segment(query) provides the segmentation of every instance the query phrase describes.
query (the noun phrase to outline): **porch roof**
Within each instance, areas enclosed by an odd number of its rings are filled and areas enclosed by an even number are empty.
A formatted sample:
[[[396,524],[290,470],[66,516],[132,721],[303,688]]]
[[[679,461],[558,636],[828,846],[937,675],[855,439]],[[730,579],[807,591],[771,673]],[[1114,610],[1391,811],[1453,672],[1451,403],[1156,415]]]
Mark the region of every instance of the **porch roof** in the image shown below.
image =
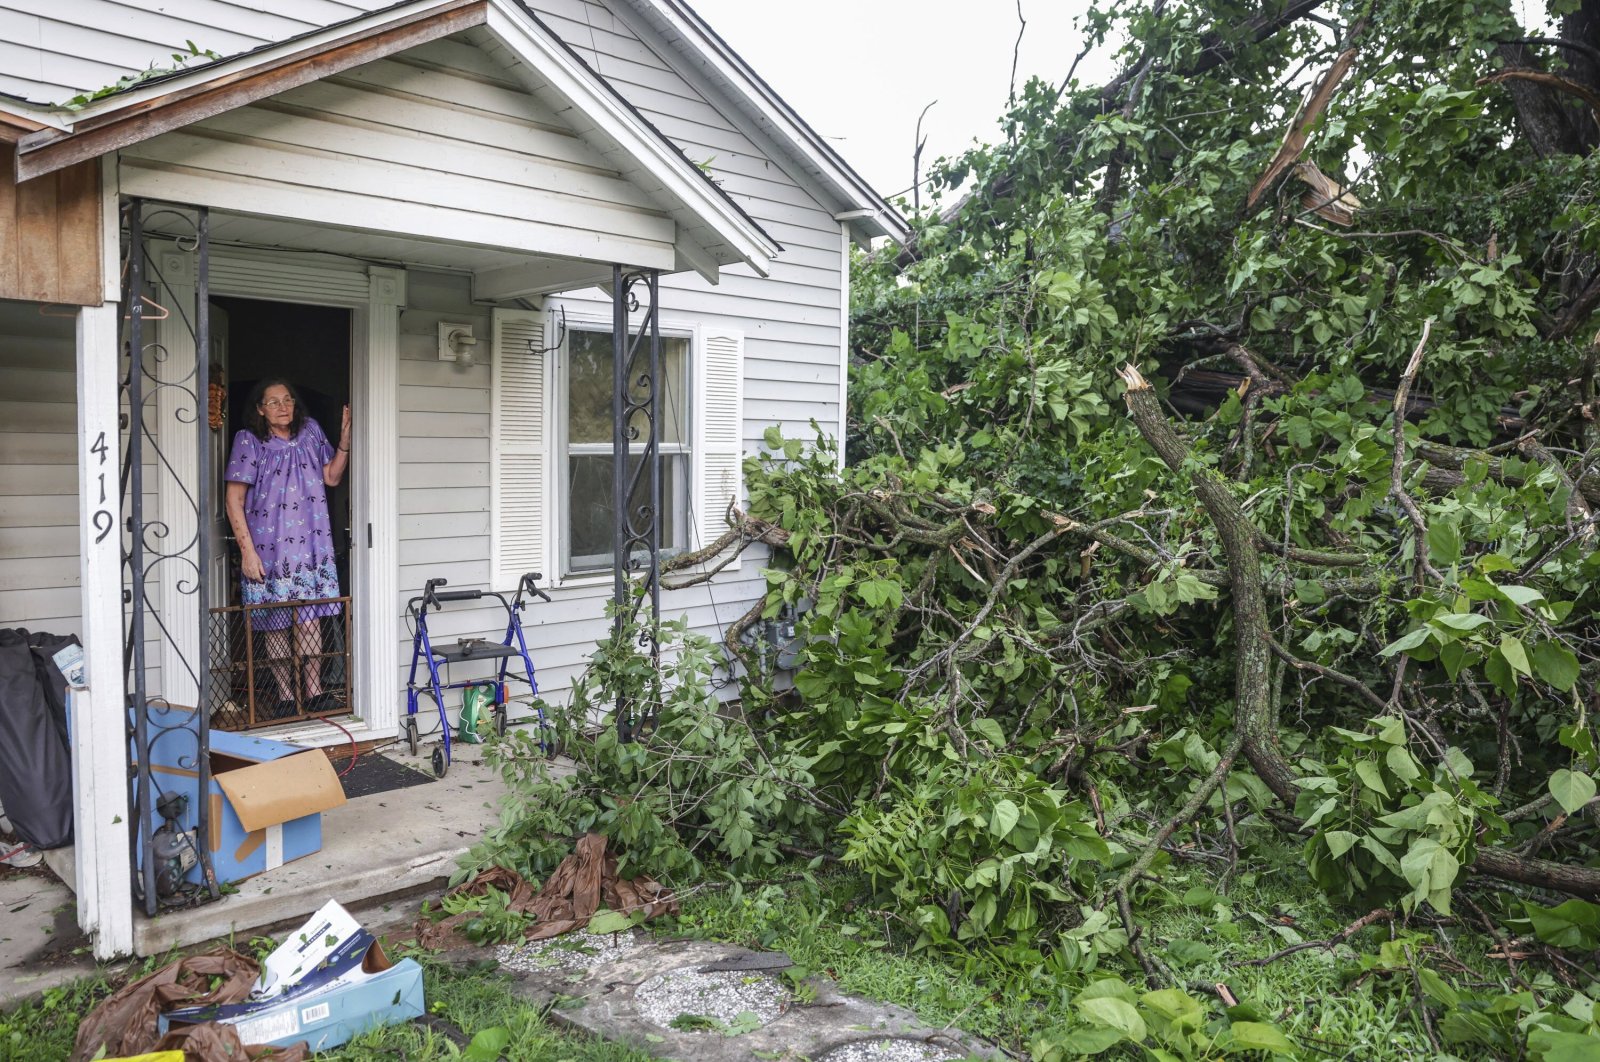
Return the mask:
[[[616,162],[616,171],[660,205],[677,225],[677,268],[691,268],[714,281],[720,266],[744,262],[764,276],[782,246],[523,4],[515,0],[406,0],[386,9],[202,66],[161,75],[100,98],[83,108],[56,126],[25,133],[17,139],[16,174],[20,181],[134,145],[355,67],[467,30],[488,34],[518,60],[543,92],[560,101],[577,132]],[[26,117],[48,124],[28,107]]]

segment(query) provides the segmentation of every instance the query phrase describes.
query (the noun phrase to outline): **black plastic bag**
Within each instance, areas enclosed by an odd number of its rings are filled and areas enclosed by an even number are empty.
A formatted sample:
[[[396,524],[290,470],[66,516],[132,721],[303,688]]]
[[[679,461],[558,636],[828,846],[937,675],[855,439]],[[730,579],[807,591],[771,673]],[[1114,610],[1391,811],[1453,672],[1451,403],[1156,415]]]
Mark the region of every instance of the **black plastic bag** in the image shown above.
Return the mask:
[[[76,637],[17,629],[0,629],[0,802],[19,837],[39,849],[53,849],[73,843],[73,793],[65,707],[66,683],[51,658],[63,646],[79,643]]]

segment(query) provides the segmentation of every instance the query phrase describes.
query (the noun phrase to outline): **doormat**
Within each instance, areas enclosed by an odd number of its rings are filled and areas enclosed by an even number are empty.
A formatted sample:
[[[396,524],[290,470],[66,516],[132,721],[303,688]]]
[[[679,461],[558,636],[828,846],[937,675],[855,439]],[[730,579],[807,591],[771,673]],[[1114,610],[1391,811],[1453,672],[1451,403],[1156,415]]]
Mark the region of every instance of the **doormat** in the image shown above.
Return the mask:
[[[369,754],[361,757],[350,772],[341,778],[346,797],[352,799],[428,783],[435,780],[431,774],[424,774],[387,757],[377,754]]]

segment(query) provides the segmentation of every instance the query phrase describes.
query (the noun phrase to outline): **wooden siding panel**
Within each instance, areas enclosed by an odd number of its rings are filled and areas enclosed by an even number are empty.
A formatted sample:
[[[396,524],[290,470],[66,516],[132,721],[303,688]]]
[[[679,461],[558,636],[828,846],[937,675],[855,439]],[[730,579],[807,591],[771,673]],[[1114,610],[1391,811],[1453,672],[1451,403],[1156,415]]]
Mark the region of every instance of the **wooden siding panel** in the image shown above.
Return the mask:
[[[47,176],[15,184],[14,146],[0,144],[0,298],[83,305],[100,302],[100,209],[98,164],[84,162]]]
[[[14,177],[15,149],[10,145],[0,145],[0,297],[20,294],[22,290],[19,252],[17,242],[17,190]]]

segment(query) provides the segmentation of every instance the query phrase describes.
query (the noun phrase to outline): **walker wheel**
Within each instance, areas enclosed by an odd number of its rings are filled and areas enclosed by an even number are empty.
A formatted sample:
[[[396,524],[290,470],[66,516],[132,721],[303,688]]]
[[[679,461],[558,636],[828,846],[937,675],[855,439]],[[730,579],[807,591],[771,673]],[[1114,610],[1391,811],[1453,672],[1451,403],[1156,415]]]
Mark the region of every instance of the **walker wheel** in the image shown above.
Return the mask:
[[[508,717],[509,713],[507,704],[502,703],[494,708],[494,723],[497,736],[502,737],[506,736],[508,725]]]
[[[442,747],[435,747],[432,752],[431,760],[432,764],[432,768],[437,778],[442,778],[446,775],[447,767],[444,752]]]
[[[409,751],[412,756],[417,756],[419,749],[419,731],[414,717],[408,717],[405,725],[406,735]]]

